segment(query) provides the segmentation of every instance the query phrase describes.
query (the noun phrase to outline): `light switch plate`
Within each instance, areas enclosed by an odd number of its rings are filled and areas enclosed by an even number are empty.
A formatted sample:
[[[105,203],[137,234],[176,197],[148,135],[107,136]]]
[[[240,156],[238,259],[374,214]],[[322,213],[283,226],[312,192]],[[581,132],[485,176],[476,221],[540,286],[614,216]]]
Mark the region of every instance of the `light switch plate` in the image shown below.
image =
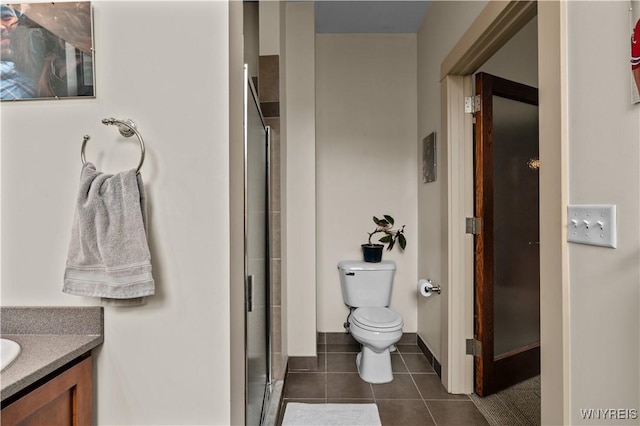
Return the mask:
[[[616,248],[617,244],[616,215],[616,205],[568,205],[568,242],[607,247]]]

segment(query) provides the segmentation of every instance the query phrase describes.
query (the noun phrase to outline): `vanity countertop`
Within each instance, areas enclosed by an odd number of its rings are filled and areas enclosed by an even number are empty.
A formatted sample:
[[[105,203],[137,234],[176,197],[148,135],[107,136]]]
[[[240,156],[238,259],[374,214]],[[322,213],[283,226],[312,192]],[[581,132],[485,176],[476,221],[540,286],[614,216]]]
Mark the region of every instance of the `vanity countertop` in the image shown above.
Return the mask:
[[[104,340],[103,313],[102,307],[1,307],[0,312],[2,318],[1,337],[17,342],[21,347],[21,352],[17,359],[0,373],[1,389],[0,399],[3,401],[13,395],[101,344]]]

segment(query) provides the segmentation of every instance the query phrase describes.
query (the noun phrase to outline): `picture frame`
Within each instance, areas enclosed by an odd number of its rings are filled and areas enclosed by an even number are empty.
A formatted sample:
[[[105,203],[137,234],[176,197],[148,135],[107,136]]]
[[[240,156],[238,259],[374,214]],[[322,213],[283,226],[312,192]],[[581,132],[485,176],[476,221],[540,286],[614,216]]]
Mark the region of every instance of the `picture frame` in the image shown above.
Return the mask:
[[[95,84],[93,34],[93,22],[91,2],[10,3],[2,3],[2,50],[0,56],[0,100],[9,101],[78,98],[95,98]]]
[[[632,104],[636,104],[640,103],[640,0],[630,0],[630,13],[631,47],[631,79]]]
[[[437,156],[436,133],[434,131],[422,140],[422,179],[423,183],[435,182],[437,178]]]

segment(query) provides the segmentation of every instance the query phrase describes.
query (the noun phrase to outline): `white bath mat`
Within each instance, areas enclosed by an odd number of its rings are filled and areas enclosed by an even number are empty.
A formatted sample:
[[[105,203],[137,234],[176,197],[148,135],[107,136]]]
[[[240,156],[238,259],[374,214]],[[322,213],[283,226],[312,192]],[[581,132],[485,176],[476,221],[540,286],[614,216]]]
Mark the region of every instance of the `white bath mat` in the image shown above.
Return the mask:
[[[282,424],[284,426],[323,425],[359,425],[364,426],[377,425],[381,425],[378,409],[376,404],[341,404],[337,403],[321,404],[287,403]]]

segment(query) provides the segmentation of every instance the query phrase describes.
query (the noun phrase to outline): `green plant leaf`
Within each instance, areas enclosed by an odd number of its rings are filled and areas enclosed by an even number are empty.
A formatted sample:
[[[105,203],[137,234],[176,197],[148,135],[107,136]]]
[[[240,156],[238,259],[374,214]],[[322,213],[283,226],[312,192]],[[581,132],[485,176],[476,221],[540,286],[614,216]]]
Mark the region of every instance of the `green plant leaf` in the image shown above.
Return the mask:
[[[407,244],[405,236],[402,234],[398,234],[398,238],[399,244],[402,250],[404,250]]]
[[[380,221],[377,217],[373,216],[373,220],[376,225],[380,225]]]
[[[382,219],[379,221],[379,225],[385,227],[390,226],[388,221],[387,223],[387,220],[383,219]]]
[[[384,217],[387,221],[389,223],[392,225],[394,225],[394,218],[388,215],[384,215]]]
[[[380,242],[384,243],[388,243],[392,242],[392,236],[390,235],[386,235],[379,239]]]
[[[393,237],[389,243],[387,250],[390,251],[391,251],[394,246],[395,242],[395,238],[394,240]]]

